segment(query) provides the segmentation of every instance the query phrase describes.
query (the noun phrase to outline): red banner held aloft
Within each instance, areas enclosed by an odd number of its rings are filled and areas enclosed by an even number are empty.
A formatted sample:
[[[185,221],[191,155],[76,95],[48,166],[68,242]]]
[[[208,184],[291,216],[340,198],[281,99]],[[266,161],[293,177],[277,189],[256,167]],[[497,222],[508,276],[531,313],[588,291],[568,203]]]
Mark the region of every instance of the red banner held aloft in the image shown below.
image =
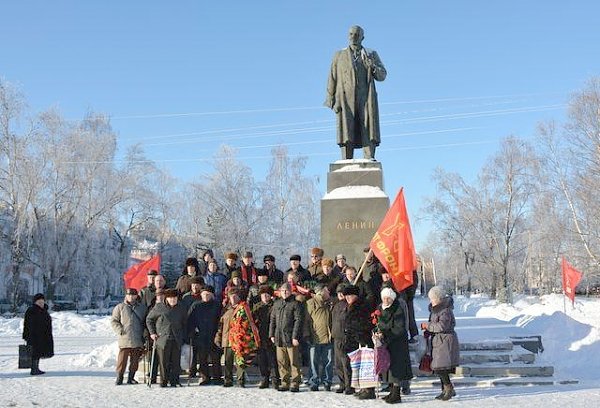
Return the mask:
[[[403,193],[403,189],[401,189],[392,205],[388,211],[370,243],[370,248],[390,275],[395,288],[400,291],[413,284],[413,271],[417,266],[417,259]]]
[[[146,286],[147,282],[147,273],[151,270],[155,270],[160,273],[160,266],[161,260],[160,255],[155,255],[155,256],[146,261],[137,264],[132,266],[125,272],[124,277],[125,288],[134,288],[138,290]]]
[[[562,260],[562,282],[564,294],[571,299],[571,300],[574,305],[575,295],[575,291],[576,287],[579,283],[582,277],[582,273],[577,270],[563,257]]]

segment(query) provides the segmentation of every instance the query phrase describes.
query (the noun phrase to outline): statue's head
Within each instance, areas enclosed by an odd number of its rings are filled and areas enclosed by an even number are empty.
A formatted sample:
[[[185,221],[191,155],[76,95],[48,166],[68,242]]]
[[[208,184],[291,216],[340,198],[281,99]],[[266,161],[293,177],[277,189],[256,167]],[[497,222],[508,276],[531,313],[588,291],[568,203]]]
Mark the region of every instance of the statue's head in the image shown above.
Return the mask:
[[[360,26],[356,25],[355,25],[350,28],[349,33],[349,41],[350,45],[354,45],[358,46],[361,45],[362,41],[364,38],[364,31]]]

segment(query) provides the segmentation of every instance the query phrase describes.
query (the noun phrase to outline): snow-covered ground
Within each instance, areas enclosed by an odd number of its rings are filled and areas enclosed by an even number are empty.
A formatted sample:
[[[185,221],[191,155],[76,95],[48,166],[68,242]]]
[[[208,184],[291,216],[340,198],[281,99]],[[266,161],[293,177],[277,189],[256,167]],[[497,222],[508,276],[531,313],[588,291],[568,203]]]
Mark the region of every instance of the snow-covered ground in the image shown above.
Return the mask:
[[[41,361],[41,368],[48,372],[44,376],[30,377],[27,370],[17,370],[17,347],[21,342],[22,318],[0,318],[0,407],[99,407],[154,406],[165,403],[175,406],[241,407],[249,403],[257,407],[291,405],[298,407],[340,406],[353,407],[381,406],[384,401],[359,401],[354,398],[326,392],[311,392],[304,388],[299,394],[281,393],[271,389],[260,390],[254,386],[245,389],[216,387],[148,388],[143,385],[114,386],[114,371],[117,349],[116,338],[111,330],[108,316],[79,315],[71,312],[52,313],[54,332],[56,357]],[[504,407],[509,406],[546,407],[593,407],[600,398],[600,300],[578,298],[574,308],[569,303],[564,314],[563,296],[553,295],[541,297],[521,297],[512,305],[500,305],[483,297],[456,298],[457,329],[461,339],[482,341],[520,333],[542,335],[545,351],[536,360],[555,366],[555,379],[578,379],[579,384],[529,387],[461,387],[457,389],[458,396],[448,402],[434,401],[433,397],[440,391],[431,387],[415,388],[412,394],[403,398],[403,403],[417,403],[432,406],[443,404],[459,404],[466,407]],[[427,315],[427,305],[425,299],[417,299],[416,306],[418,320],[424,320]]]

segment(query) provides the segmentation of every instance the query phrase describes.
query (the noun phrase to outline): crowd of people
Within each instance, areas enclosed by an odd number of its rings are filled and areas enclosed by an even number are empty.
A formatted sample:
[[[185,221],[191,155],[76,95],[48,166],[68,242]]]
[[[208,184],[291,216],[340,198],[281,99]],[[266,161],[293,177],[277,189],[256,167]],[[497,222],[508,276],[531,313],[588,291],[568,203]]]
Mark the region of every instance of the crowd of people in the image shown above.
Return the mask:
[[[401,402],[401,396],[410,393],[410,381],[413,376],[408,346],[419,333],[414,314],[413,302],[417,285],[416,271],[413,285],[400,291],[396,290],[390,276],[369,251],[365,250],[366,262],[359,276],[356,268],[347,264],[343,253],[333,259],[325,258],[321,248],[312,248],[310,264],[304,269],[300,255],[291,255],[289,269],[284,272],[277,268],[273,255],[265,255],[262,268],[255,266],[252,252],[244,252],[240,265],[235,253],[226,254],[224,268],[221,272],[211,250],[207,250],[200,260],[189,257],[175,286],[168,289],[164,276],[153,270],[148,273],[147,285],[140,290],[127,287],[124,301],[113,308],[111,324],[119,339],[116,384],[138,384],[135,376],[141,361],[149,384],[174,387],[180,386],[182,347],[189,347],[188,379],[197,378],[200,386],[213,385],[247,387],[247,367],[257,363],[260,373],[259,390],[272,387],[282,392],[299,392],[303,380],[311,391],[325,390],[366,399],[376,399],[375,387],[355,388],[357,370],[348,355],[363,346],[373,347],[374,341],[384,344],[389,353],[390,366],[380,379],[389,391],[383,399],[389,403]],[[442,391],[436,399],[447,400],[456,395],[449,377],[458,365],[458,339],[454,330],[453,301],[440,286],[429,290],[430,320],[421,326],[432,348],[432,368],[442,381]],[[33,345],[31,317],[47,309],[38,298],[26,316],[24,338]],[[40,374],[37,362],[31,374]],[[307,375],[303,377],[302,367],[307,367]]]

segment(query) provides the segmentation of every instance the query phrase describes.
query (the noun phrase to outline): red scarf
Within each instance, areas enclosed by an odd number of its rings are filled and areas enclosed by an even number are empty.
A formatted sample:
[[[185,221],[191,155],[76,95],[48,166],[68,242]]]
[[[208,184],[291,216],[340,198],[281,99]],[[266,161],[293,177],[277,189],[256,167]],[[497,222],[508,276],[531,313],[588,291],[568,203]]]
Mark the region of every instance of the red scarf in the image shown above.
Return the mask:
[[[257,282],[256,270],[254,266],[252,265],[249,266],[250,272],[250,281],[248,278],[248,271],[246,266],[242,263],[241,267],[242,279],[250,284],[256,284]]]

